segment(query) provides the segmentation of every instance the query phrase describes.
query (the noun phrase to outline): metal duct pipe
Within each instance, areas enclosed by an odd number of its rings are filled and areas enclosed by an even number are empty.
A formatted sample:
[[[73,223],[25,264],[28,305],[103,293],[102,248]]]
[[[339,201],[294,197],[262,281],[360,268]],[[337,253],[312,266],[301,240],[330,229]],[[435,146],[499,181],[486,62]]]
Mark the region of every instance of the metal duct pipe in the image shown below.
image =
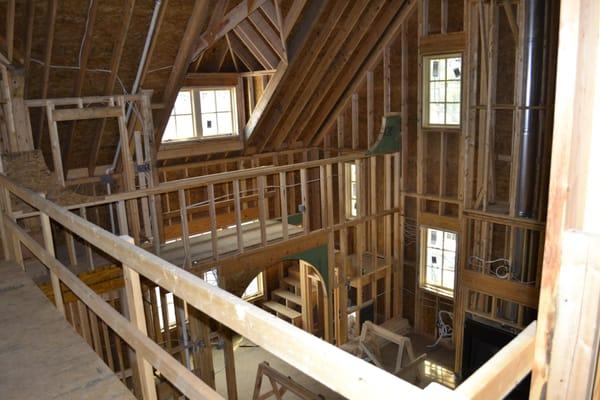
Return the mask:
[[[131,94],[137,94],[141,80],[141,76],[145,65],[149,50],[156,27],[159,11],[161,6],[162,0],[155,0],[155,4],[143,49],[135,79],[131,92]],[[110,169],[110,173],[114,172],[120,153],[120,149],[122,144],[120,138],[119,139],[113,160]],[[133,105],[129,103],[126,113],[126,121],[128,122],[133,110]]]
[[[540,111],[532,108],[541,105],[542,97],[542,88],[544,41],[545,9],[543,0],[529,0],[524,2],[525,23],[524,27],[523,56],[523,86],[522,101],[523,111],[520,129],[521,133],[517,189],[516,209],[518,216],[531,218],[536,216],[538,211],[535,206],[535,195],[534,190],[538,159],[538,148],[540,137]]]
[[[545,26],[545,0],[526,0],[524,4],[523,42],[519,45],[523,46],[522,87],[522,117],[519,129],[521,134],[516,194],[516,212],[519,217],[535,218],[539,211],[535,203],[535,185],[539,159],[538,149],[541,137],[541,126],[540,111],[534,108],[541,105],[542,99],[542,88]],[[511,266],[512,275],[523,281],[524,269],[523,257],[528,253],[525,248],[525,231],[517,228],[514,233]]]

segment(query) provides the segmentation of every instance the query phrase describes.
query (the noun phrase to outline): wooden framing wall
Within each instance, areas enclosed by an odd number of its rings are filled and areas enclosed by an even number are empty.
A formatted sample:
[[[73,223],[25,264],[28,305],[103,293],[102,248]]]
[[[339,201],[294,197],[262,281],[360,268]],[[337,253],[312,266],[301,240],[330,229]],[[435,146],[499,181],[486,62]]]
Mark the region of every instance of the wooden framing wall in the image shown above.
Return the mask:
[[[316,137],[341,148],[366,149],[372,142],[373,132],[378,132],[380,116],[387,112],[400,111],[402,116],[402,153],[398,162],[401,176],[400,191],[394,201],[402,211],[394,225],[399,231],[393,240],[398,245],[393,254],[398,266],[394,271],[394,315],[401,314],[410,320],[417,332],[435,337],[437,313],[441,310],[454,312],[456,371],[461,371],[462,329],[466,313],[521,330],[535,317],[540,278],[545,226],[545,211],[550,138],[556,40],[556,3],[550,1],[545,17],[544,70],[540,79],[544,80],[542,103],[534,107],[540,118],[540,129],[543,133],[538,152],[541,165],[536,172],[536,219],[518,218],[515,211],[522,96],[521,90],[523,2],[488,3],[477,0],[458,1],[430,0],[420,2],[384,48],[370,70],[356,78],[355,89],[337,115],[335,128],[322,131]],[[423,122],[423,56],[462,54],[462,83],[461,126],[457,128],[429,128]],[[422,226],[444,228],[458,233],[459,246],[454,298],[450,299],[422,289],[420,230]],[[472,255],[485,260],[500,258],[511,259],[517,235],[525,236],[521,262],[526,268],[518,278],[497,282],[497,276],[474,265]],[[368,245],[373,246],[374,229],[371,224],[366,231]],[[514,318],[502,315],[502,311],[515,306]],[[516,83],[498,85],[499,81]]]

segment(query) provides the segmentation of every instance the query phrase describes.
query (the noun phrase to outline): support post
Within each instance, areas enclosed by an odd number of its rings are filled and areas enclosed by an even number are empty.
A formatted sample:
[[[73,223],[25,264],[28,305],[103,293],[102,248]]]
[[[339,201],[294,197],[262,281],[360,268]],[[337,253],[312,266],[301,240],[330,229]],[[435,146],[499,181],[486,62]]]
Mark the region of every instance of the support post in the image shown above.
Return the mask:
[[[147,332],[144,310],[140,277],[137,272],[125,264],[123,264],[123,271],[129,316],[130,321],[146,336]],[[136,358],[143,399],[148,400],[157,399],[156,387],[155,387],[153,371],[151,364],[141,356],[140,352],[136,352]],[[125,237],[120,237],[126,241],[133,244],[134,242],[133,238],[127,236]]]

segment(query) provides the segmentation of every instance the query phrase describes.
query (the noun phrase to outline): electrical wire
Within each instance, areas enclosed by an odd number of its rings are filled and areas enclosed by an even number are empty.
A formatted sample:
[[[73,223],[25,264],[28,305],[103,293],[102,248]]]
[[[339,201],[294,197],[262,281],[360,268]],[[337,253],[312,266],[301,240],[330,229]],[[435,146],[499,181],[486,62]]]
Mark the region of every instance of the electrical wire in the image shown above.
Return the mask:
[[[88,31],[90,20],[90,15],[92,7],[94,0],[90,0],[87,14],[85,27],[84,32],[80,46],[80,48],[78,58],[78,64],[80,68],[81,66],[81,59],[84,45],[84,41]]]
[[[438,313],[438,320],[436,324],[438,328],[438,338],[433,344],[425,346],[428,348],[432,348],[436,347],[443,338],[449,338],[453,336],[453,329],[451,324],[448,324],[444,321],[443,316],[445,313],[449,319],[453,322],[453,313],[441,309]]]

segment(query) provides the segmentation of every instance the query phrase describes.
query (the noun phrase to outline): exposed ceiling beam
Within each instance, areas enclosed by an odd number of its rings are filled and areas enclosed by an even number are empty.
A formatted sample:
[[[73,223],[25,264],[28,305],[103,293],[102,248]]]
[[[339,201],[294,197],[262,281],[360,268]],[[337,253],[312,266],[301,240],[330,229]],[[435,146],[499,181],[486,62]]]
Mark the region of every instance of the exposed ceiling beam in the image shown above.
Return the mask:
[[[229,49],[227,42],[224,38],[212,47],[204,52],[201,57],[198,58],[198,60],[204,60],[196,66],[195,63],[190,69],[190,71],[199,72],[219,72],[224,59]]]
[[[92,37],[94,32],[94,28],[98,6],[98,0],[89,0],[93,2],[90,5],[86,23],[88,28],[84,31],[83,44],[81,51],[79,63],[79,69],[75,81],[73,92],[73,97],[80,97],[82,93],[83,84],[91,51]],[[69,161],[71,157],[71,153],[75,136],[77,121],[73,121],[70,125],[70,129],[66,137],[65,144],[63,151],[63,164],[65,168],[65,178],[69,168]]]
[[[198,48],[198,39],[209,25],[209,18],[211,6],[214,13],[215,4],[208,0],[196,0],[191,13],[172,68],[163,95],[163,102],[165,106],[158,119],[157,124],[155,145],[157,149],[160,144],[163,132],[166,126],[170,114],[182,82],[194,55],[194,50]],[[225,7],[225,1],[219,0],[216,7]]]
[[[31,61],[31,51],[33,39],[33,33],[35,17],[35,3],[31,1],[27,3],[26,17],[26,21],[24,32],[24,37],[23,41],[25,44],[24,57],[24,61],[23,65],[25,73],[24,92],[24,97],[27,97],[28,89],[27,91],[29,80],[29,72]]]
[[[285,51],[280,37],[260,11],[256,11],[249,16],[250,21],[256,30],[265,40],[275,52],[276,52],[280,59],[285,59]]]
[[[225,37],[230,54],[232,58],[233,63],[236,70],[236,72],[239,72],[240,71],[236,57],[236,56],[232,48],[228,32],[226,35],[225,33]]]
[[[304,73],[302,76],[302,83],[292,97],[299,98],[310,99],[315,92],[321,92],[323,83],[322,80],[325,76],[327,72],[337,64],[343,67],[343,63],[341,63],[340,50],[347,41],[354,41],[358,42],[356,36],[350,36],[358,22],[368,22],[360,19],[368,7],[375,9],[383,4],[384,0],[358,1],[353,2],[350,10],[347,14],[345,19],[338,24],[338,19],[334,26],[342,25],[339,29],[333,31],[333,36],[322,46],[324,53],[320,52],[318,57],[314,57],[311,61],[310,67],[306,68],[311,74]],[[305,104],[301,104],[290,108],[287,112],[283,113],[280,122],[268,131],[269,137],[262,143],[260,151],[262,151],[269,141],[271,135],[275,134],[275,138],[273,146],[279,146],[293,127],[290,124],[300,116]]]
[[[7,57],[9,61],[13,62],[14,41],[15,19],[15,6],[16,8],[15,0],[9,0],[7,4],[6,13],[6,31],[7,53]]]
[[[373,69],[375,65],[379,60],[382,54],[383,49],[391,42],[398,33],[402,25],[416,8],[417,0],[406,0],[405,3],[388,26],[384,33],[376,43],[370,46],[370,52],[365,51],[357,52],[357,57],[366,60],[359,66],[353,65],[345,72],[346,76],[354,75],[350,82],[343,91],[338,89],[339,94],[335,93],[328,101],[327,106],[332,110],[323,117],[315,118],[315,127],[307,130],[308,134],[304,140],[305,143],[319,143],[323,138],[326,133],[334,124],[346,101],[362,82],[362,78],[368,70]],[[335,97],[338,100],[334,103]],[[347,80],[344,76],[342,79]]]
[[[230,45],[238,60],[244,64],[248,70],[252,71],[259,70],[264,67],[259,62],[239,39],[238,36],[232,33],[228,33],[227,35]]]
[[[283,27],[282,32],[283,30],[283,37],[287,40],[296,22],[300,16],[304,7],[306,3],[306,0],[294,0],[291,7],[284,19]]]
[[[192,59],[196,59],[202,52],[210,47],[234,28],[265,2],[266,0],[243,0],[223,17],[223,19],[217,24],[211,27],[201,35],[199,40],[192,55]]]
[[[351,82],[359,68],[365,61],[385,32],[387,28],[401,10],[406,6],[407,1],[392,2],[388,4],[375,15],[370,17],[369,21],[365,23],[361,22],[356,26],[360,33],[353,42],[347,43],[336,60],[337,64],[333,64],[323,80],[322,92],[314,94],[308,102],[302,113],[302,118],[295,121],[299,126],[294,126],[287,139],[288,140],[296,141],[313,134],[320,126],[339,100],[342,93]],[[314,119],[309,122],[303,118]]]
[[[276,102],[268,102],[262,107],[255,107],[244,130],[246,139],[253,144],[261,144],[262,134],[265,130],[265,126],[270,126],[272,119],[280,117],[284,110],[281,103],[290,102],[298,99],[285,96],[291,86],[294,90],[301,82],[297,81],[298,74],[308,73],[307,69],[309,65],[307,61],[317,54],[324,42],[328,32],[333,28],[332,22],[337,20],[347,5],[345,1],[334,2],[333,8],[329,7],[330,3],[326,2],[313,2],[309,4],[307,11],[299,23],[299,28],[289,41],[294,45],[288,48],[289,65],[285,74],[281,76],[277,86],[271,86],[273,91],[270,96],[274,99],[278,98]],[[302,57],[296,56],[302,53]]]
[[[240,39],[248,49],[261,64],[266,69],[271,69],[275,68],[279,60],[278,56],[275,53],[269,46],[263,37],[257,33],[253,26],[247,21],[242,21],[234,30],[234,32]]]
[[[48,0],[46,14],[46,44],[44,54],[42,80],[41,98],[44,99],[48,96],[48,89],[50,69],[54,37],[55,25],[57,10],[57,0]],[[36,132],[36,140],[37,148],[41,148],[42,139],[44,131],[45,112],[41,109],[38,128]]]
[[[125,0],[123,8],[123,19],[120,21],[121,27],[120,33],[115,39],[111,60],[110,69],[111,72],[105,84],[103,94],[108,95],[113,94],[114,88],[117,78],[123,52],[132,17],[135,4],[135,0]],[[90,157],[90,161],[88,168],[92,174],[96,165],[100,149],[103,134],[106,124],[106,119],[103,119],[96,124],[97,128],[93,134],[93,138]]]

